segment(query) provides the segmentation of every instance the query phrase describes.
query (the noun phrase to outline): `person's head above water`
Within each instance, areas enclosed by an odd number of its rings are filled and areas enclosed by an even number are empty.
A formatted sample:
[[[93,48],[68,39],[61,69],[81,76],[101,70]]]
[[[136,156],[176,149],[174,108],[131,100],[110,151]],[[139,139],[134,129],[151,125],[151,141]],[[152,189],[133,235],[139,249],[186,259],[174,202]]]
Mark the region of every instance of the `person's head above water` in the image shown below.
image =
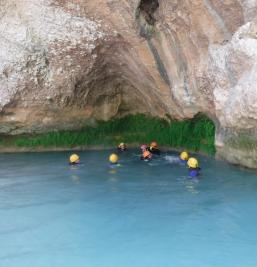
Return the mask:
[[[70,164],[78,164],[80,161],[80,157],[76,154],[72,154],[69,159]]]
[[[110,163],[115,164],[117,164],[119,159],[117,155],[115,154],[111,154],[109,157],[109,159]]]
[[[189,155],[188,152],[184,151],[180,154],[180,159],[184,161],[187,161],[189,159]]]
[[[153,141],[152,143],[151,141],[150,148],[158,148],[158,146],[157,142]]]
[[[191,168],[195,169],[199,167],[198,160],[195,158],[191,157],[190,159],[189,157],[187,164],[189,168]]]
[[[142,144],[144,145],[141,145],[140,149],[141,149],[144,153],[145,149],[146,151],[148,146],[146,144]]]
[[[118,146],[119,149],[124,150],[126,149],[126,144],[122,142],[122,144],[121,142]]]
[[[150,147],[148,149],[152,154],[156,155],[160,155],[161,153],[160,148],[159,150],[157,142],[153,141],[155,142],[151,142]]]

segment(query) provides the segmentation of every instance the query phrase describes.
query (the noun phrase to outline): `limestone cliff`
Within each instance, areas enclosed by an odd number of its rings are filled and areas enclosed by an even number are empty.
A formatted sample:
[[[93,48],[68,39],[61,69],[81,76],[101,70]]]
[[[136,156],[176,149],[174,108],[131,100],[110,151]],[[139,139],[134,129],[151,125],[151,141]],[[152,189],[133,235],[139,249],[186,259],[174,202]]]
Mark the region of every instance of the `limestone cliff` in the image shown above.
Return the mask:
[[[257,167],[257,0],[86,0],[0,0],[0,133],[15,134],[79,128],[86,123],[93,123],[95,119],[106,119],[131,113],[145,113],[162,117],[169,116],[176,119],[190,118],[202,111],[215,121],[217,130],[216,143],[219,155],[234,163],[240,163],[249,167]]]

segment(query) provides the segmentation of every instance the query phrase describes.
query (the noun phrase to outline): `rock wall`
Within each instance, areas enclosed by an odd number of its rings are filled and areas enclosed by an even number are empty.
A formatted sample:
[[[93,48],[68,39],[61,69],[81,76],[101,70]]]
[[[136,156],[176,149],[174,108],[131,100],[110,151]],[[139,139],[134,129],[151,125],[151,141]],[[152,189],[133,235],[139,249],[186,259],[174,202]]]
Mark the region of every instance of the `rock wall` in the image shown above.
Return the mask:
[[[67,129],[78,129],[87,124],[93,124],[96,119],[107,119],[137,112],[163,117],[167,116],[179,119],[190,118],[199,112],[205,113],[216,122],[217,130],[216,137],[217,155],[235,163],[257,168],[257,0],[122,0],[0,0],[0,133],[7,134],[34,133]]]

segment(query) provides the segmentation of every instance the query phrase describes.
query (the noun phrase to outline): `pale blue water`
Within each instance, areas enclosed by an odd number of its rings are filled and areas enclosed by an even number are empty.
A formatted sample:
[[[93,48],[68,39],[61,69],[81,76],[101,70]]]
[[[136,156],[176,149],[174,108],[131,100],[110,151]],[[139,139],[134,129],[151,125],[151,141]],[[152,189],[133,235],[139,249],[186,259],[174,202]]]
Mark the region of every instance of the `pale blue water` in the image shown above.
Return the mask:
[[[124,155],[121,160],[122,166],[117,169],[110,169],[106,160],[110,151],[80,153],[84,166],[70,167],[66,164],[68,153],[53,153],[0,155],[0,267],[257,267],[257,172],[246,171],[212,159],[200,157],[203,170],[202,178],[197,181],[188,179],[186,168],[174,163],[174,157],[153,161],[151,165],[140,161],[131,153]]]

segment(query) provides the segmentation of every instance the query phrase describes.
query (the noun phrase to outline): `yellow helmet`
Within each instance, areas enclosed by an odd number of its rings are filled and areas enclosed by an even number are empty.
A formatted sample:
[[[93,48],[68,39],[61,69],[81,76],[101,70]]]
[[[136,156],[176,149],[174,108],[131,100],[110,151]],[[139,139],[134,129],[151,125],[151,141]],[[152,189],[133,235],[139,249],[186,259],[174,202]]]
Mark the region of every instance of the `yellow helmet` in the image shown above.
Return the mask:
[[[114,164],[118,162],[119,159],[117,155],[115,154],[111,154],[109,157],[109,161]]]
[[[183,160],[188,160],[189,159],[189,155],[188,152],[184,151],[180,154],[180,159]]]
[[[197,168],[198,166],[198,160],[195,158],[189,158],[188,162],[187,163],[190,168]]]
[[[78,155],[76,154],[72,154],[69,159],[70,161],[70,163],[75,163],[79,161],[80,159]]]

